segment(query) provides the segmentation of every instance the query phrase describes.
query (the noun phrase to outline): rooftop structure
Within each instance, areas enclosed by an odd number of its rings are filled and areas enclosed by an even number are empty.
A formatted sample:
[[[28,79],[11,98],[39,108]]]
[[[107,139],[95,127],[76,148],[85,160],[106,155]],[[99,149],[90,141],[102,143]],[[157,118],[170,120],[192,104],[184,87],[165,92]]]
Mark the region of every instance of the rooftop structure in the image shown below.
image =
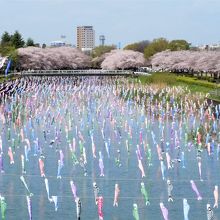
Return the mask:
[[[61,47],[66,45],[65,42],[61,41],[52,41],[50,44],[51,47]]]

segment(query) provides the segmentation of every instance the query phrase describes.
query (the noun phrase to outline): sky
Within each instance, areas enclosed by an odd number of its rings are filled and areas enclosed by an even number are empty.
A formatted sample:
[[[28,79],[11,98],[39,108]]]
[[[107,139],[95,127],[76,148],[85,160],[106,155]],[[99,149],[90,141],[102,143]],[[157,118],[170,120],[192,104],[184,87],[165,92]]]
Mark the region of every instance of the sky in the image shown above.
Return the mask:
[[[52,41],[61,39],[61,35],[65,35],[67,43],[76,44],[76,26],[92,25],[96,33],[96,45],[99,44],[99,35],[105,35],[106,39],[106,44],[114,44],[124,46],[131,43],[143,40],[152,40],[156,38],[163,37],[169,40],[176,39],[184,39],[195,45],[218,43],[220,42],[220,0],[0,0],[0,36],[5,30],[12,34],[15,30],[19,31],[26,40],[29,36],[36,42],[41,44],[44,43],[48,44]]]

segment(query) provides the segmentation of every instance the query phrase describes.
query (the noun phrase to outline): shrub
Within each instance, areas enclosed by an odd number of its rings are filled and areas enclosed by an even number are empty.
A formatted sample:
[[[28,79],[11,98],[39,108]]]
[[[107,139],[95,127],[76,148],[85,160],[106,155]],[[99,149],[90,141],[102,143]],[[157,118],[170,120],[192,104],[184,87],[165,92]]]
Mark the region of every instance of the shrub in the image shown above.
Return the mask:
[[[210,82],[198,80],[194,78],[184,77],[177,77],[177,81],[180,82],[186,83],[189,84],[193,84],[206,87],[213,89],[217,88],[218,87],[217,84]]]

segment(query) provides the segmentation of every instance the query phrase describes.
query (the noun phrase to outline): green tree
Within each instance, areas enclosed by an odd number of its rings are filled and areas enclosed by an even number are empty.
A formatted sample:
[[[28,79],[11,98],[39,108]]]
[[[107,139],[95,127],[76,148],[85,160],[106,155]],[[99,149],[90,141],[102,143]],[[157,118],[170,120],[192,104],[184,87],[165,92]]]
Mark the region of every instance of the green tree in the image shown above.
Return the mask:
[[[33,40],[34,39],[28,38],[26,42],[26,46],[28,47],[31,46],[35,46],[35,44]]]
[[[92,56],[93,58],[102,56],[104,54],[109,52],[114,49],[116,49],[116,46],[114,45],[107,46],[107,45],[105,46],[101,46],[95,47],[92,51]]]
[[[0,45],[0,54],[3,56],[7,57],[12,60],[12,64],[11,69],[15,69],[17,64],[18,59],[18,55],[17,51],[15,47],[11,45]]]
[[[124,50],[130,50],[137,51],[143,53],[144,53],[144,49],[150,44],[150,41],[146,40],[138,42],[131,44],[130,44],[124,47]]]
[[[157,38],[159,39],[154,39],[152,43],[147,46],[144,51],[145,58],[148,58],[159,52],[163,51],[168,49],[169,42],[164,38]]]
[[[190,44],[185,40],[171,40],[173,41],[169,42],[168,48],[172,51],[187,50],[191,49],[190,48]]]
[[[10,44],[11,40],[11,36],[8,32],[4,32],[1,37],[1,45],[6,45]]]
[[[19,48],[24,47],[25,43],[25,42],[22,37],[20,33],[18,31],[14,31],[16,32],[12,35],[12,44],[16,49]]]

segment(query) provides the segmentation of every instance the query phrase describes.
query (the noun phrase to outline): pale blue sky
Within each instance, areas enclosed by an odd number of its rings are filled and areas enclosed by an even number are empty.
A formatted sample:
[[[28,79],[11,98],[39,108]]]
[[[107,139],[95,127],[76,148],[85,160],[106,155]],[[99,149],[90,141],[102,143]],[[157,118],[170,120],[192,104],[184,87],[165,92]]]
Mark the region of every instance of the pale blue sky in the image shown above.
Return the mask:
[[[76,45],[76,26],[81,25],[93,25],[96,32],[96,41],[99,45],[98,36],[103,33],[106,37],[106,44],[118,44],[119,41],[123,47],[128,43],[143,40],[151,40],[155,38],[162,37],[169,39],[185,39],[191,42],[195,45],[199,44],[214,43],[220,42],[220,0],[0,0],[0,35],[5,31],[12,33],[17,29],[23,34],[24,38],[31,37],[37,42],[42,43],[48,43],[54,40],[59,40],[62,34],[67,36],[67,41]]]

